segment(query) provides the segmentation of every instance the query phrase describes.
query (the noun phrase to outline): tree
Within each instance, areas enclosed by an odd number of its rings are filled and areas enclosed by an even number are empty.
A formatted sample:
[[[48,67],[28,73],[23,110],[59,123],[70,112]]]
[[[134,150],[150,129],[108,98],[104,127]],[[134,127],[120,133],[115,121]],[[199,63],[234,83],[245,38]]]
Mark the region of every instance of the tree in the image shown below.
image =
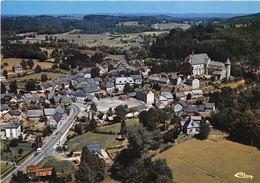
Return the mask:
[[[75,175],[76,181],[77,183],[81,183],[90,182],[88,183],[97,182],[101,182],[104,178],[104,174],[105,169],[104,164],[94,152],[90,152],[87,148],[88,147],[84,147],[82,151],[81,159],[81,163],[78,170],[77,170]]]
[[[187,98],[186,96],[186,100],[190,100],[192,96],[191,93],[188,93]]]
[[[21,148],[19,148],[18,153],[20,157],[23,152],[23,149]]]
[[[38,51],[37,58],[38,58],[40,62],[46,61],[47,57],[46,53],[42,51],[40,51],[39,53]]]
[[[18,169],[17,174],[13,174],[12,177],[11,181],[9,182],[12,183],[29,183],[30,181],[30,179],[28,178],[26,173],[23,173],[23,171],[19,171]]]
[[[17,88],[18,88],[16,80],[13,81],[12,80],[9,86],[10,92],[11,93],[15,93],[13,94],[17,95]]]
[[[47,75],[48,74],[43,73],[45,74],[41,74],[41,81],[44,82],[48,80]]]
[[[10,143],[8,144],[12,147],[14,147],[18,146],[18,139],[11,139]]]
[[[179,125],[175,125],[175,127],[171,129],[165,133],[164,132],[163,138],[165,143],[170,142],[172,142],[173,143],[176,138],[178,138],[179,133],[180,133],[179,129]]]
[[[124,120],[127,113],[126,108],[126,107],[122,105],[118,105],[120,106],[115,107],[114,112],[115,110],[115,114],[121,119],[119,120]]]
[[[83,130],[82,125],[81,123],[77,123],[74,128],[75,128],[75,132],[79,135],[81,135]]]
[[[30,69],[32,69],[34,65],[34,63],[32,59],[28,59],[27,64],[28,65]]]
[[[107,112],[106,114],[109,116],[112,116],[113,114],[112,108],[110,107]]]
[[[208,122],[203,118],[200,123],[200,133],[195,136],[197,138],[201,140],[203,140],[207,139],[210,133],[210,126]]]
[[[1,81],[1,94],[5,94],[6,92],[6,87]]]
[[[90,125],[89,123],[90,130],[95,130],[97,126],[97,123],[95,119],[93,117],[90,121]]]
[[[34,91],[36,87],[35,80],[33,79],[29,79],[25,85],[25,89],[28,91]]]
[[[97,107],[93,102],[90,107],[90,110],[94,111],[92,112],[97,112]]]
[[[26,68],[28,64],[27,64],[26,60],[22,59],[20,63],[20,64],[24,70]]]
[[[47,125],[46,128],[43,129],[43,136],[47,136],[51,134],[52,132],[50,125]]]
[[[123,91],[126,93],[130,92],[132,89],[129,83],[127,82],[124,87]]]
[[[8,74],[7,70],[3,70],[3,77],[4,75],[7,80],[8,78]]]
[[[42,72],[42,68],[38,65],[37,65],[34,70],[36,74],[37,73],[41,73]]]
[[[100,69],[97,67],[93,67],[91,70],[91,77],[93,78],[101,76],[100,75]]]

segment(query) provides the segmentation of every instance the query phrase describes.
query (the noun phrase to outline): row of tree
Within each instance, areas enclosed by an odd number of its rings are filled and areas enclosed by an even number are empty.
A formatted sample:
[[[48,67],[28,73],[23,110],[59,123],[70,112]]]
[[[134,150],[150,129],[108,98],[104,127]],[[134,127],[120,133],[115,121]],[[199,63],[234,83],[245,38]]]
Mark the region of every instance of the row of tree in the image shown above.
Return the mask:
[[[224,131],[228,133],[231,140],[250,145],[253,138],[253,145],[260,148],[260,117],[258,113],[260,106],[260,89],[259,84],[257,86],[252,88],[246,89],[242,89],[238,90],[227,87],[221,89],[221,92],[215,92],[210,94],[210,102],[214,102],[218,108],[218,112],[212,115],[210,121],[212,125],[216,128]]]

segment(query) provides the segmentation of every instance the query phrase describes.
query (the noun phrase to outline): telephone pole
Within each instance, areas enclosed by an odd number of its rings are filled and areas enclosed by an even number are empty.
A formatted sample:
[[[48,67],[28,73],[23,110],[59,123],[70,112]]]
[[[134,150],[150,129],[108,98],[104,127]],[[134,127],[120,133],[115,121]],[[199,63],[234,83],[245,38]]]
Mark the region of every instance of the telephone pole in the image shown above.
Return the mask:
[[[215,179],[217,176],[217,169],[218,159],[216,159],[215,162]]]
[[[250,153],[252,153],[253,140],[253,137],[251,140],[251,148]]]

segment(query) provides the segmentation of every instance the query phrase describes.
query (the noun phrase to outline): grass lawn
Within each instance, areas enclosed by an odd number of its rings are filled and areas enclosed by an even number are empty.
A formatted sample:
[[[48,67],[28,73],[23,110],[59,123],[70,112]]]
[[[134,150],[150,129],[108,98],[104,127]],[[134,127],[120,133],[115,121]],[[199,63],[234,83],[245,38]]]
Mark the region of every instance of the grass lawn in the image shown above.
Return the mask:
[[[70,150],[77,151],[83,150],[82,149],[82,148],[87,146],[88,145],[93,145],[97,144],[101,146],[101,148],[112,147],[110,146],[115,146],[116,143],[116,139],[117,135],[100,134],[89,132],[84,134],[83,134],[68,141],[68,142],[65,144],[69,146]]]
[[[69,172],[73,174],[75,173],[78,167],[73,162],[65,160],[60,160],[54,157],[45,157],[42,161],[37,164],[37,168],[43,168],[54,167],[56,171],[56,172],[60,172],[65,171],[63,172],[69,173]]]
[[[1,162],[1,171],[0,171],[2,175],[2,171],[3,172],[12,166],[14,166],[10,163],[6,164],[7,163]]]
[[[250,146],[248,146],[226,140],[223,140],[216,142],[209,140],[200,141],[200,140],[193,139],[181,144],[179,144],[162,153],[155,156],[154,159],[161,158],[166,158],[168,165],[172,169],[173,173],[174,181],[185,183],[193,182],[196,183],[205,183],[209,182],[213,183],[218,182],[234,182],[238,183],[243,182],[251,183],[252,182],[260,182],[260,152],[254,146],[252,149],[252,153],[250,153]],[[240,179],[233,176],[239,172],[247,173],[245,175],[252,175],[255,177],[252,179]],[[209,174],[215,175],[216,168],[215,164],[217,158],[217,176],[221,179],[217,179],[210,175]]]
[[[116,123],[111,125],[99,127],[98,130],[103,131],[105,131],[110,132],[108,131],[116,132],[116,133],[120,132],[121,124],[122,123]],[[135,124],[137,124],[139,120],[137,119],[139,118],[131,118],[126,120],[126,125],[130,125],[128,126]]]
[[[7,147],[5,146],[7,145],[2,146],[1,149],[2,153],[1,156],[1,160],[6,161],[13,161],[13,154],[11,153],[14,152],[14,157],[16,157],[16,161],[17,160],[21,159],[23,155],[24,155],[28,152],[32,150],[31,145],[32,144],[24,143],[18,143],[18,146],[14,147],[10,147],[10,149],[12,152],[3,152],[2,149]],[[18,153],[19,148],[22,148],[23,150],[23,152],[20,157]],[[9,142],[10,141],[6,141],[2,144],[8,144]]]

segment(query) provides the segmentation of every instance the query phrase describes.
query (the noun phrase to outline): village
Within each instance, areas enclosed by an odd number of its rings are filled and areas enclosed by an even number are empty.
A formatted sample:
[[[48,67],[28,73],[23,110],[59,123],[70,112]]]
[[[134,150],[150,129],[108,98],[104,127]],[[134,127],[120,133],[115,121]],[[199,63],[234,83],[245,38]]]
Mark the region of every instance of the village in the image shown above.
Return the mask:
[[[133,72],[141,74],[125,75],[115,74],[110,77],[102,77],[102,75],[108,73],[108,67],[100,67],[99,77],[91,77],[91,67],[80,73],[59,78],[52,81],[40,82],[37,91],[21,92],[17,95],[10,93],[2,94],[1,97],[5,102],[1,107],[1,139],[20,139],[24,142],[35,144],[37,133],[48,126],[50,127],[53,134],[48,134],[42,139],[43,143],[48,138],[55,138],[55,130],[67,119],[70,114],[70,104],[75,103],[81,105],[83,111],[79,116],[75,116],[75,123],[72,128],[78,123],[76,119],[80,119],[84,116],[85,119],[90,120],[95,119],[99,125],[98,126],[117,123],[115,114],[111,115],[107,115],[109,107],[113,110],[120,105],[127,106],[126,111],[128,111],[126,118],[136,118],[140,112],[154,107],[161,109],[166,107],[170,107],[174,109],[174,116],[181,118],[181,132],[186,135],[192,137],[200,132],[200,121],[215,112],[215,104],[207,102],[210,99],[203,94],[208,91],[207,87],[213,75],[217,83],[223,79],[230,80],[230,64],[229,58],[225,63],[221,62],[211,61],[207,54],[193,54],[187,57],[187,61],[192,64],[193,71],[193,75],[184,76],[177,73],[163,73],[150,75],[150,69],[141,62],[138,68],[129,65],[124,58],[120,60],[115,64],[110,72],[119,73],[125,72],[128,73]],[[97,153],[107,166],[111,166],[113,161],[107,151],[98,145],[93,144]],[[78,166],[80,162],[80,152],[74,152],[74,155],[69,152],[70,156],[69,160],[74,161]],[[13,67],[13,73],[19,73],[23,72],[20,64],[15,64]],[[29,167],[27,173],[34,172],[36,176],[40,176],[35,167]],[[93,105],[96,106],[96,111],[93,111]],[[57,148],[61,145],[57,143]]]

